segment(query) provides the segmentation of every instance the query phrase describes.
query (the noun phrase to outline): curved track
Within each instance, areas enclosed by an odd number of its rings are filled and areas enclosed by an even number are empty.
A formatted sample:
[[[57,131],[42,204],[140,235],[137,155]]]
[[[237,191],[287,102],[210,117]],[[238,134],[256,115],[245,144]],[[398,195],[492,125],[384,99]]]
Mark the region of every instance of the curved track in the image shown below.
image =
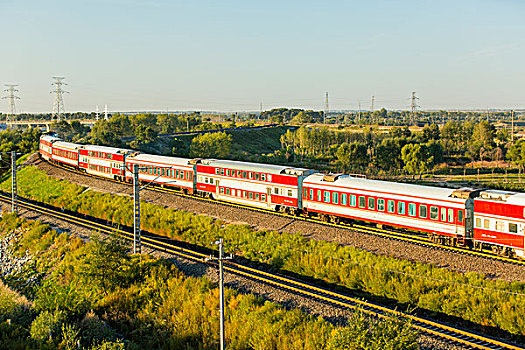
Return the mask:
[[[496,255],[491,252],[483,250],[475,250],[468,248],[444,245],[432,242],[424,235],[414,232],[403,231],[391,229],[378,228],[361,224],[353,224],[325,222],[310,217],[293,215],[266,209],[258,208],[240,204],[189,195],[173,189],[156,186],[149,186],[147,190],[170,194],[199,201],[208,202],[229,207],[233,207],[261,213],[314,223],[318,225],[329,226],[350,230],[369,235],[373,235],[395,240],[402,241],[439,250],[447,250],[455,253],[475,256],[490,259],[521,266],[525,266],[525,260],[511,258],[504,256]],[[54,163],[49,163],[53,166],[81,175],[121,184],[130,185],[129,183],[106,178],[90,174],[68,167]]]
[[[402,312],[341,293],[337,292],[292,278],[277,274],[270,273],[233,262],[227,262],[224,267],[228,272],[246,277],[265,284],[269,284],[293,293],[341,307],[362,310],[366,313],[380,318],[401,317],[410,320],[412,327],[431,335],[477,349],[496,350],[502,349],[521,350],[525,348],[486,336],[410,314]],[[132,240],[134,235],[129,231],[75,216],[50,207],[19,198],[18,206],[23,208],[62,220],[107,234],[117,235],[125,239]],[[144,245],[170,253],[184,258],[203,263],[207,263],[204,259],[209,256],[197,251],[178,246],[173,241],[151,236],[143,236],[142,241]],[[11,202],[11,197],[2,193],[0,199],[5,202]]]

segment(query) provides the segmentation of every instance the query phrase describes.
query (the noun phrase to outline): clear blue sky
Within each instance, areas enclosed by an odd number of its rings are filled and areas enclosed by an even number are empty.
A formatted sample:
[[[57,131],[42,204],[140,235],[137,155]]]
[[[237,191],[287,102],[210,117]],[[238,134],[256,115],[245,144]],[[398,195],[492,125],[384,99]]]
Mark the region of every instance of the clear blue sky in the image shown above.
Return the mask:
[[[329,91],[330,109],[356,109],[360,100],[363,109],[369,109],[371,95],[376,96],[375,108],[408,109],[410,92],[416,91],[422,109],[525,108],[525,1],[519,0],[447,0],[295,1],[279,0],[251,1],[88,0],[48,1],[0,0],[0,23],[3,34],[0,43],[0,87],[7,83],[19,84],[18,112],[43,112],[52,111],[51,76],[66,76],[68,94],[64,95],[66,111],[92,111],[107,104],[110,111],[157,110],[214,110],[227,111],[258,110],[261,101],[265,110],[276,106],[324,109],[324,93]],[[7,100],[0,100],[0,111],[7,112]]]

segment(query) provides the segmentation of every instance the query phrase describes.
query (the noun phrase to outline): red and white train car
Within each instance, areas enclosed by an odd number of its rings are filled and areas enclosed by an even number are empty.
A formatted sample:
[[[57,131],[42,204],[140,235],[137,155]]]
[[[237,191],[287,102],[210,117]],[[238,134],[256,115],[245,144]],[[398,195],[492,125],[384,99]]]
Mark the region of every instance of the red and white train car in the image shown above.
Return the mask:
[[[485,244],[490,244],[494,252],[507,255],[513,252],[518,256],[525,257],[524,250],[525,224],[525,193],[521,193],[491,190],[481,192],[479,197],[474,200],[474,231],[475,247],[479,249]]]
[[[78,144],[62,141],[61,140],[53,142],[52,153],[52,160],[59,163],[72,166],[78,169],[79,161],[79,152],[82,147],[83,146]]]
[[[467,240],[472,238],[472,219],[473,197],[477,192],[469,189],[457,190],[366,179],[334,174],[329,175],[319,174],[313,174],[305,179],[303,185],[303,192],[304,212],[313,213],[326,219],[335,219],[341,217],[427,232],[438,241],[443,236],[443,240],[465,244]]]
[[[293,212],[302,207],[302,200],[300,196],[302,185],[302,179],[313,172],[312,170],[296,168],[285,166],[234,161],[224,160],[201,159],[193,161],[197,164],[197,172],[196,191],[206,194],[216,199],[259,207]]]
[[[59,138],[48,135],[42,135],[40,138],[39,146],[39,150],[41,155],[45,160],[50,161],[52,157],[52,146],[54,142],[61,141],[61,139]]]
[[[127,155],[138,152],[133,150],[110,147],[91,145],[84,145],[79,152],[79,168],[82,169],[88,173],[113,179],[123,180],[125,176],[125,159]]]
[[[151,182],[165,186],[175,187],[182,190],[187,193],[194,193],[194,165],[190,164],[191,159],[144,154],[126,156],[126,180],[131,182],[133,178],[132,170],[134,165],[139,165],[139,180],[145,182]]]

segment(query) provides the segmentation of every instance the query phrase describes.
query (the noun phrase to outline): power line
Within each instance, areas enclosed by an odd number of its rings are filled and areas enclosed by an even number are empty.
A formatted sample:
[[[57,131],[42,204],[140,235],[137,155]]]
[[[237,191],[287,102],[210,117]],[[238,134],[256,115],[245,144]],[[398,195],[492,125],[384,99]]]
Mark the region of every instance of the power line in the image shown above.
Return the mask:
[[[63,93],[68,93],[68,91],[63,90],[63,85],[68,85],[62,81],[66,78],[64,77],[53,77],[54,81],[54,82],[51,84],[55,86],[55,89],[50,93],[55,93],[55,98],[53,110],[53,114],[54,118],[56,116],[57,121],[60,121],[62,113],[65,111],[64,107],[63,96],[62,98]]]
[[[19,91],[19,90],[15,88],[19,85],[13,84],[6,84],[4,85],[8,88],[3,91],[7,92],[7,96],[3,97],[3,99],[9,99],[9,112],[6,119],[6,124],[9,125],[9,122],[13,122],[15,118],[16,111],[15,104],[15,99],[20,99],[20,97],[16,96],[15,93]]]

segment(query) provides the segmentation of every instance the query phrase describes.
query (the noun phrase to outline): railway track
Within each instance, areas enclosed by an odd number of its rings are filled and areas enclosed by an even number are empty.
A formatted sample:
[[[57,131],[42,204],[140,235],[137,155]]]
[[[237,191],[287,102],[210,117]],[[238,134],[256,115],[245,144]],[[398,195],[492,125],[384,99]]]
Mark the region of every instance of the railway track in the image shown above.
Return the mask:
[[[257,269],[231,261],[225,263],[224,269],[229,272],[265,284],[269,285],[309,298],[343,308],[359,309],[370,315],[381,318],[401,317],[410,321],[412,327],[420,331],[439,338],[468,347],[476,349],[497,350],[524,350],[524,347],[463,329],[390,308],[360,299],[338,292],[293,278]],[[18,203],[19,207],[103,233],[115,235],[128,240],[134,240],[130,229],[117,228],[110,225],[75,216],[52,207],[20,198]],[[215,264],[204,260],[208,255],[198,251],[179,246],[174,241],[147,235],[142,237],[142,244],[151,248],[166,252],[183,258],[202,263]],[[0,192],[0,200],[9,203],[11,199],[10,195]]]
[[[521,266],[525,266],[525,260],[516,259],[494,254],[485,250],[475,250],[467,248],[445,245],[432,242],[424,235],[412,232],[381,228],[374,227],[361,224],[355,224],[324,222],[320,220],[309,217],[293,215],[287,213],[277,212],[272,210],[252,207],[245,205],[189,195],[173,189],[154,186],[149,186],[146,190],[162,193],[170,194],[198,201],[211,203],[228,207],[238,208],[251,211],[255,213],[260,213],[313,223],[317,225],[328,226],[355,231],[364,234],[377,236],[423,246],[429,247],[433,249],[449,251],[459,254],[475,256]],[[79,171],[78,170],[54,163],[50,163],[51,165],[73,173],[94,178],[130,186],[129,183],[101,177]]]

